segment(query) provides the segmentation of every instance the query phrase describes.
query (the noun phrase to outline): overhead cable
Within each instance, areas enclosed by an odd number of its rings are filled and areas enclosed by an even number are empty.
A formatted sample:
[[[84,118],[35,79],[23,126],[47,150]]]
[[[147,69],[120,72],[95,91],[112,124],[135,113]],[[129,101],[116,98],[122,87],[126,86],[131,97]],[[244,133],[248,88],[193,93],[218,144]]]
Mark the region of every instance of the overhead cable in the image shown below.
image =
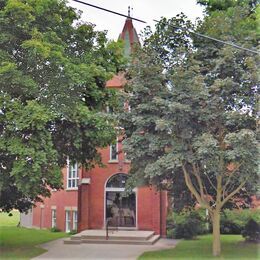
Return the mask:
[[[189,30],[189,32],[195,35],[221,43],[227,45],[231,46],[238,49],[250,52],[256,54],[260,54],[258,51],[252,50],[238,45],[231,42],[229,42],[217,39],[213,37],[199,33],[192,31]],[[121,13],[117,12],[98,6],[88,3],[78,0],[72,0],[72,1],[86,5],[103,11],[107,12],[124,17],[129,18],[136,21],[143,23],[147,23],[145,21],[132,17],[128,16],[130,15],[125,15]],[[170,26],[183,30],[184,30],[183,28],[172,25]],[[152,21],[159,22],[158,20],[154,20]]]
[[[217,39],[213,37],[209,36],[199,33],[189,30],[187,30],[191,33],[195,35],[209,39],[213,41],[219,42],[224,44],[229,45],[236,48],[247,51],[257,54],[259,54],[259,52],[243,47],[238,45],[231,42],[229,42]],[[172,27],[179,29],[184,30],[184,28],[173,25],[169,25]],[[152,21],[159,22],[158,20],[154,20]]]
[[[127,15],[125,15],[121,13],[117,12],[107,9],[106,9],[102,7],[97,6],[92,4],[77,0],[72,0],[72,1],[86,5],[97,9],[111,13],[117,15],[122,16],[127,18],[131,18],[131,19],[142,23],[146,23],[145,21],[135,18],[131,17]]]

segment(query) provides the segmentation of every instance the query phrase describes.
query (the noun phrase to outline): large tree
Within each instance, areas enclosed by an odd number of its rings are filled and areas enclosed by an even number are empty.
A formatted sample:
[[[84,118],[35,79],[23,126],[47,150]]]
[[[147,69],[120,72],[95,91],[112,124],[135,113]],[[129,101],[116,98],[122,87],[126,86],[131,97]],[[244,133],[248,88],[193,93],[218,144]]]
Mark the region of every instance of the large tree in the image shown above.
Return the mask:
[[[77,161],[86,167],[91,167],[95,163],[100,163],[100,158],[97,149],[108,145],[115,137],[115,133],[112,120],[102,113],[102,109],[108,105],[113,105],[115,98],[113,91],[105,89],[105,81],[119,69],[122,63],[122,52],[116,43],[108,42],[104,32],[95,31],[93,24],[80,22],[80,14],[70,7],[66,6],[66,1],[60,0],[0,0],[0,169],[0,208],[5,211],[9,211],[14,208],[24,212],[43,196],[49,196],[51,188],[61,188],[61,172],[60,168],[64,166],[68,157],[73,161]]]
[[[246,194],[250,196],[255,190],[258,178],[256,157],[257,153],[256,131],[257,93],[257,68],[258,56],[246,51],[241,50],[209,40],[195,36],[188,31],[180,29],[180,25],[186,25],[185,29],[191,27],[190,22],[185,22],[185,17],[182,15],[169,20],[163,19],[158,23],[154,34],[148,30],[143,49],[139,53],[133,65],[132,80],[129,86],[129,103],[131,107],[131,113],[126,113],[121,116],[122,124],[125,130],[125,149],[132,162],[132,180],[137,182],[143,180],[162,188],[170,186],[179,190],[185,185],[200,205],[209,211],[213,228],[213,255],[220,255],[220,211],[229,204],[233,206]],[[199,23],[197,31],[223,40],[235,42],[248,48],[255,49],[257,43],[255,9],[248,5],[235,5],[222,10],[216,10],[206,16],[204,21]]]

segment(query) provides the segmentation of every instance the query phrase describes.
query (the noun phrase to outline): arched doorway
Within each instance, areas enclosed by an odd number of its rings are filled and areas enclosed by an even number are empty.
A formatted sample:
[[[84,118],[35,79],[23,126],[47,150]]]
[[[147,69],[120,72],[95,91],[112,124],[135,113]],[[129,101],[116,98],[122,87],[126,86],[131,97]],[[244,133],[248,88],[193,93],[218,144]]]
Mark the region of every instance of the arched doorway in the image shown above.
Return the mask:
[[[128,195],[124,194],[126,181],[128,177],[127,174],[119,173],[114,175],[107,181],[105,189],[105,220],[110,219],[110,226],[121,227],[136,227],[136,193],[134,192]]]

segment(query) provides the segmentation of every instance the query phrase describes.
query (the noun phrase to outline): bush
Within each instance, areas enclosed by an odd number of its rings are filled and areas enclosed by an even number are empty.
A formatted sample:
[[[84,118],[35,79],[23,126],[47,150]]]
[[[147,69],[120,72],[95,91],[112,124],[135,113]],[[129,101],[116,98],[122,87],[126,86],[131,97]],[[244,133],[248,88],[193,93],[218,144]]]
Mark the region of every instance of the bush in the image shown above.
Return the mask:
[[[260,221],[260,211],[258,210],[252,210],[248,209],[240,210],[231,210],[225,209],[221,215],[221,217],[220,230],[221,234],[241,234],[241,233],[244,229],[246,224],[250,218],[254,219],[255,221],[259,223]]]
[[[60,232],[61,230],[56,227],[54,227],[49,230],[52,232]]]
[[[223,218],[225,219],[221,220],[220,231],[221,234],[241,234],[242,230],[243,230],[243,226],[241,226],[237,224],[230,220]]]
[[[202,214],[200,211],[190,210],[185,210],[178,214],[172,214],[172,215],[168,217],[167,226],[167,237],[172,238],[180,238],[191,239],[197,236],[197,235],[204,234],[207,232],[206,228],[206,224],[205,217],[202,216],[206,214],[204,210]]]
[[[77,234],[77,230],[72,230],[68,233],[71,235],[73,235]]]
[[[256,242],[260,242],[260,227],[259,223],[252,219],[250,219],[246,224],[244,230],[242,232],[242,236],[247,240],[245,241]]]

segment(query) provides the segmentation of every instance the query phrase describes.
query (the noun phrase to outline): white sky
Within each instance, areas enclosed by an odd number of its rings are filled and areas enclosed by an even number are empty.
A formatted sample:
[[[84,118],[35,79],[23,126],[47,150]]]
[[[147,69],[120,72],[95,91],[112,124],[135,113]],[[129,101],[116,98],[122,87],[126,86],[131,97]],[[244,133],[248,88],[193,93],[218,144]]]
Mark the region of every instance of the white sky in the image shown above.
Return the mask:
[[[188,18],[194,21],[198,17],[203,17],[203,8],[196,4],[196,0],[80,0],[88,3],[95,5],[127,15],[129,6],[134,9],[131,12],[131,16],[147,22],[147,24],[144,24],[133,20],[133,22],[138,34],[146,25],[154,26],[153,19],[159,20],[162,16],[170,18],[181,12],[188,16]],[[69,5],[74,7],[79,10],[83,11],[82,16],[82,20],[86,22],[90,22],[96,25],[96,30],[108,30],[108,39],[117,39],[119,35],[123,28],[124,23],[126,18],[109,13],[69,0]]]

